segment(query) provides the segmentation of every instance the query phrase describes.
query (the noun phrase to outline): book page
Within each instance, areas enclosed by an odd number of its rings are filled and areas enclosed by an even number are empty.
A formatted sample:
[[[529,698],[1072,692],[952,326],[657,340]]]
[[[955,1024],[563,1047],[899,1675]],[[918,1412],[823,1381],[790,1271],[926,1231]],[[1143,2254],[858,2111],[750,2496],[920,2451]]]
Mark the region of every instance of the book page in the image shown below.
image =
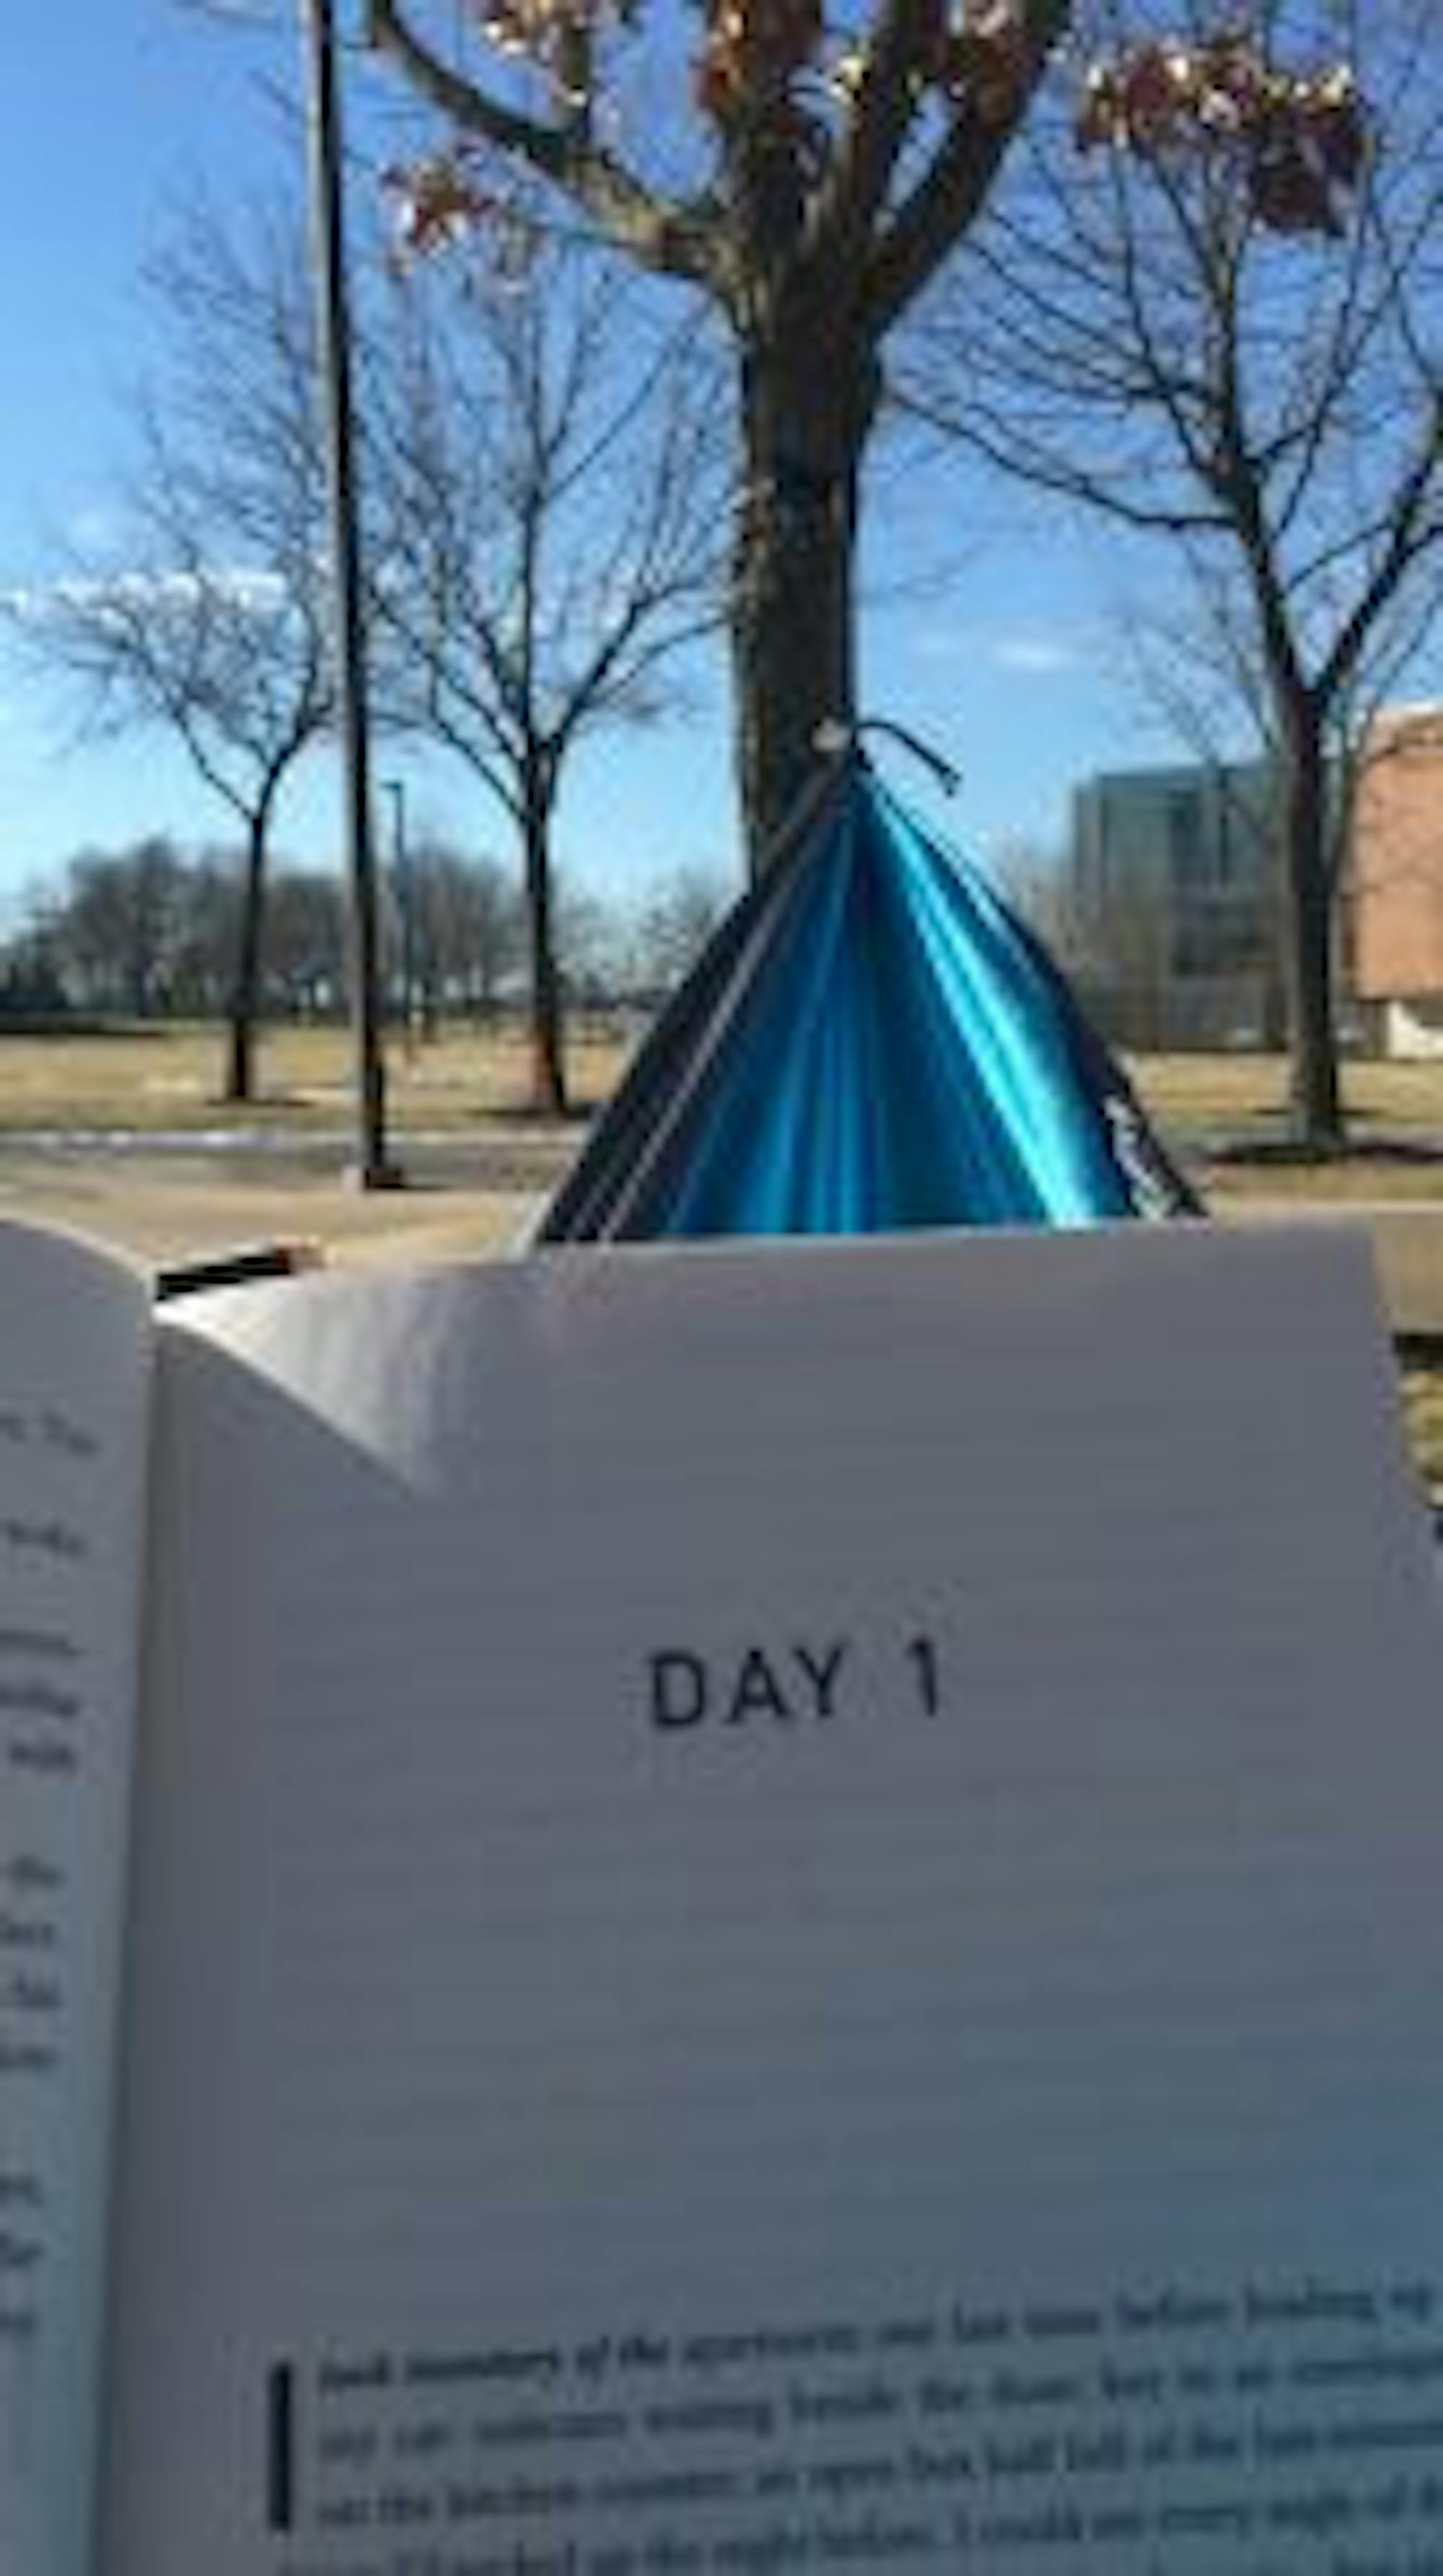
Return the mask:
[[[104,2289],[105,2217],[140,1604],[149,1322],[142,1279],[77,1240],[0,1222],[0,2567],[30,2576],[87,2576],[93,2564],[93,2473]]]
[[[158,1471],[168,1551],[151,1633],[106,2576],[710,2576],[717,2570],[980,2568],[1005,2576],[1419,2576],[1443,2563],[1443,1906],[1443,1629],[1361,1243],[1178,1230],[564,1256],[426,1279],[331,1279],[217,1304],[211,1328],[165,1331]]]

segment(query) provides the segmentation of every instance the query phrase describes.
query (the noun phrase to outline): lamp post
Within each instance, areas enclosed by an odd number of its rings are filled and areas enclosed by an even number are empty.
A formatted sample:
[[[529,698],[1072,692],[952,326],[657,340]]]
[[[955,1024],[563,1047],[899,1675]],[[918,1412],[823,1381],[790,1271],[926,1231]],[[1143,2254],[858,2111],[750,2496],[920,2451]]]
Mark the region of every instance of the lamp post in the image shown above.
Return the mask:
[[[332,0],[301,0],[308,83],[309,178],[320,364],[331,517],[334,669],[343,763],[348,871],[351,981],[359,1127],[358,1183],[365,1190],[398,1185],[401,1175],[387,1157],[384,1066],[380,1022],[376,888],[369,811],[367,712],[358,538],[352,458],[349,335],[345,277],[339,129]]]
[[[405,782],[389,778],[382,783],[393,804],[393,856],[397,902],[401,920],[401,978],[402,1022],[407,1060],[413,1059],[416,1021],[416,958],[415,881],[405,831]]]

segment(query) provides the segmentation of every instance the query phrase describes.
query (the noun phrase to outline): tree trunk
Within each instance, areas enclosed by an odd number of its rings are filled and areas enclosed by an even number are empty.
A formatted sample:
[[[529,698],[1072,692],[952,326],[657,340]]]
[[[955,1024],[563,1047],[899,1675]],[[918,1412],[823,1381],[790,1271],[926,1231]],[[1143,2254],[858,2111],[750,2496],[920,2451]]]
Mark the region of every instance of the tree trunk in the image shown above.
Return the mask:
[[[561,1019],[561,996],[555,949],[550,841],[551,783],[545,758],[538,756],[528,761],[524,785],[524,833],[526,895],[531,967],[530,1017],[531,1105],[538,1114],[560,1117],[566,1114],[567,1101]]]
[[[804,351],[793,336],[790,346],[754,349],[744,358],[742,374],[745,492],[735,543],[731,621],[740,791],[751,870],[754,877],[817,764],[816,732],[825,720],[849,726],[856,720],[853,580],[859,461],[873,406],[876,370],[870,350],[831,342]]]
[[[1310,700],[1301,695],[1285,708],[1283,806],[1284,921],[1283,944],[1291,1052],[1291,1105],[1296,1139],[1308,1152],[1322,1156],[1338,1150],[1344,1137],[1334,1012],[1332,879],[1328,825],[1326,761],[1322,729]]]
[[[254,1052],[260,988],[268,803],[264,803],[249,819],[246,863],[234,979],[229,1014],[228,1063],[224,1097],[229,1102],[250,1102],[254,1095]]]

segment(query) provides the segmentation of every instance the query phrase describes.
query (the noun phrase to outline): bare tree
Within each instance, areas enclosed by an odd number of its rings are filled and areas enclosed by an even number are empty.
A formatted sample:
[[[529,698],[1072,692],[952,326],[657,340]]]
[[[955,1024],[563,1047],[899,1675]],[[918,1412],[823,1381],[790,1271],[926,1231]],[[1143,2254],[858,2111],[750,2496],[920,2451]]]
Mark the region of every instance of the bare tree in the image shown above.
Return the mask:
[[[221,1021],[231,1006],[244,885],[235,850],[218,845],[187,858],[169,948],[166,997],[173,1012],[188,1019]]]
[[[630,938],[629,977],[642,994],[663,996],[678,987],[696,962],[727,911],[732,896],[714,873],[698,866],[677,869],[649,892],[633,923]]]
[[[135,396],[132,461],[120,484],[116,538],[103,557],[69,561],[51,580],[9,603],[11,625],[34,656],[81,687],[85,728],[100,735],[167,730],[245,830],[244,883],[230,1001],[226,1096],[252,1097],[267,842],[278,792],[297,757],[330,719],[322,463],[316,426],[309,301],[298,229],[282,213],[257,219],[242,231],[200,204],[178,224],[145,280],[163,349],[155,377]]]
[[[265,919],[264,968],[267,1005],[297,1020],[332,1019],[341,1016],[347,971],[347,926],[344,893],[339,873],[277,866],[268,896]]]
[[[459,140],[418,164],[412,178],[412,230],[421,241],[445,240],[466,223],[491,224],[517,175],[649,271],[693,289],[732,357],[741,465],[730,603],[739,778],[754,866],[813,771],[818,724],[855,719],[853,574],[861,469],[881,403],[884,361],[899,326],[976,221],[1073,9],[1062,0],[867,0],[833,24],[817,0],[705,0],[693,60],[673,18],[646,0],[500,0],[464,13],[443,0],[365,0],[370,37]],[[1290,97],[1265,109],[1275,131],[1293,127],[1301,103]]]
[[[48,898],[46,918],[52,953],[73,997],[86,1007],[146,1020],[165,1013],[172,999],[177,940],[184,912],[186,871],[182,858],[169,840],[154,835],[119,853],[88,850],[77,853],[66,867],[63,893]]]
[[[1287,880],[1282,866],[1287,822],[1287,753],[1266,668],[1265,647],[1248,592],[1226,555],[1180,540],[1185,577],[1171,605],[1132,600],[1116,618],[1119,656],[1136,674],[1138,688],[1207,771],[1226,807],[1228,830],[1272,886],[1272,943],[1265,961],[1268,1043],[1283,1046],[1288,1022],[1280,975],[1285,949]],[[1437,597],[1433,583],[1411,576],[1323,710],[1323,859],[1334,916],[1334,953],[1343,971],[1349,960],[1349,908],[1358,893],[1355,818],[1366,775],[1397,752],[1398,735],[1379,721],[1396,692],[1408,686],[1437,626]],[[1251,757],[1237,757],[1240,738]]]
[[[429,834],[421,838],[409,854],[405,898],[412,911],[415,958],[424,1027],[431,1029],[447,1010],[483,1017],[495,1007],[501,983],[522,963],[526,947],[524,909],[509,871],[489,856],[469,856],[442,839]]]
[[[512,822],[521,848],[530,942],[534,1103],[553,1114],[565,1107],[564,1047],[554,917],[552,828],[568,762],[580,744],[603,729],[652,718],[665,702],[667,660],[717,619],[718,450],[707,381],[673,337],[656,343],[640,366],[617,362],[645,329],[632,281],[612,263],[533,237],[525,291],[487,271],[433,272],[401,283],[371,339],[364,367],[368,484],[373,521],[373,605],[381,689],[399,716],[437,736],[468,765]]]
[[[560,973],[568,996],[579,1010],[609,1010],[625,981],[627,926],[624,911],[613,896],[597,888],[562,883],[557,892],[557,942]]]
[[[1163,540],[1191,584],[1225,694],[1251,702],[1279,778],[1285,955],[1297,1131],[1310,1150],[1329,1149],[1342,1129],[1333,1004],[1333,904],[1347,819],[1328,783],[1384,673],[1415,649],[1432,611],[1443,517],[1443,336],[1438,292],[1443,235],[1443,10],[1425,0],[1258,0],[1247,37],[1209,0],[1167,13],[1187,41],[1127,42],[1139,11],[1096,0],[1086,23],[1114,67],[1095,84],[1083,129],[1101,147],[1078,166],[1069,100],[1054,94],[1028,133],[1011,183],[980,230],[907,391],[913,404],[1010,474]],[[1309,81],[1297,69],[1342,45],[1371,104],[1365,137],[1343,75]],[[1291,89],[1312,99],[1304,124],[1267,139],[1266,100]],[[1245,154],[1254,184],[1238,185]]]
[[[995,864],[1008,899],[1076,988],[1089,1014],[1113,1043],[1152,1047],[1167,1043],[1169,998],[1177,962],[1178,924],[1169,888],[1132,870],[1121,876],[1083,878],[1068,858],[1015,837],[1004,845]]]
[[[1043,846],[1026,833],[1013,832],[1003,837],[992,870],[1007,900],[1046,947],[1063,973],[1072,975],[1090,963],[1074,880],[1061,851]]]

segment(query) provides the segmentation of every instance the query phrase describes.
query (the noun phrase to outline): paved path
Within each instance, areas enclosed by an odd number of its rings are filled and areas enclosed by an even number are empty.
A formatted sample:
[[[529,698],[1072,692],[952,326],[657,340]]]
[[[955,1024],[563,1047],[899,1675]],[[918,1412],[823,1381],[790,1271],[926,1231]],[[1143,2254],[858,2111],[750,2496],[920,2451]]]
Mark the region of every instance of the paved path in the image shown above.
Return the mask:
[[[1213,1201],[1213,1214],[1223,1221],[1302,1224],[1329,1223],[1366,1227],[1373,1235],[1383,1293],[1393,1331],[1405,1333],[1443,1333],[1443,1204],[1401,1200],[1347,1201],[1330,1206],[1284,1199],[1218,1198]]]
[[[296,1137],[249,1131],[237,1142],[185,1133],[114,1138],[0,1134],[0,1211],[81,1227],[153,1261],[168,1261],[257,1240],[314,1236],[341,1258],[440,1255],[502,1249],[517,1242],[576,1151],[582,1130],[506,1125],[474,1137],[447,1132],[406,1137],[399,1148],[411,1186],[396,1194],[362,1195],[343,1176],[351,1141],[342,1131]],[[1211,1206],[1220,1222],[1364,1225],[1375,1240],[1384,1295],[1394,1331],[1443,1334],[1443,1203],[1381,1199],[1324,1204],[1216,1193]]]
[[[340,1155],[220,1158],[200,1153],[10,1153],[0,1140],[0,1213],[79,1228],[151,1264],[166,1264],[259,1242],[314,1239],[336,1259],[454,1257],[506,1249],[521,1239],[543,1197],[534,1177],[491,1171],[466,1187],[414,1170],[411,1187],[392,1193],[363,1193],[345,1178]]]

